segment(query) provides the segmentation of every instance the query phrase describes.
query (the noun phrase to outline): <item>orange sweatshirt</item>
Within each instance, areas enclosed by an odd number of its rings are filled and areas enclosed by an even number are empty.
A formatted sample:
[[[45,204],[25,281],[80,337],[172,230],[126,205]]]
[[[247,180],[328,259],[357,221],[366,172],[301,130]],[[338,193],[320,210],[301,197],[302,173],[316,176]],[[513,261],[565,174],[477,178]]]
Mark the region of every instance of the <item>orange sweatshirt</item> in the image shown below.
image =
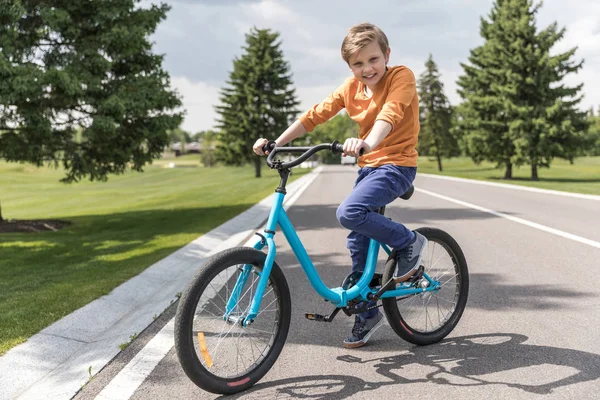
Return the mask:
[[[387,164],[416,167],[418,154],[415,149],[420,128],[419,121],[419,104],[414,73],[405,66],[389,67],[370,98],[366,96],[364,92],[365,86],[354,77],[348,79],[321,103],[314,106],[298,118],[308,132],[312,131],[316,126],[327,121],[344,108],[350,117],[359,124],[359,138],[366,139],[376,120],[382,120],[392,124],[392,130],[378,146],[370,152],[358,158],[358,166],[363,167],[376,167]]]

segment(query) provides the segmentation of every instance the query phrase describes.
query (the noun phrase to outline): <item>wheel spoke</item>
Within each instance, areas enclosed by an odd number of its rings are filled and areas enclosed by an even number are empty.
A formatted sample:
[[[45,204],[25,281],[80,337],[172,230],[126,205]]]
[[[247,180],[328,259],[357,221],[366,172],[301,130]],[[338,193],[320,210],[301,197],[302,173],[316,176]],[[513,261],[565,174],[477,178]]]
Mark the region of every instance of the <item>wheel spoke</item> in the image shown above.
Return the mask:
[[[202,283],[193,287],[200,287],[202,292],[197,294],[186,294],[185,298],[196,303],[189,309],[194,311],[191,330],[187,335],[191,335],[194,346],[188,350],[196,357],[192,359],[202,368],[194,368],[190,373],[197,374],[201,371],[206,371],[206,375],[202,375],[202,380],[214,380],[216,376],[224,382],[228,380],[232,382],[252,372],[268,358],[273,362],[275,358],[269,356],[274,350],[281,351],[281,345],[275,346],[277,339],[285,340],[285,335],[279,335],[280,329],[285,329],[286,335],[289,324],[289,315],[282,317],[282,289],[285,297],[285,304],[289,304],[289,293],[280,271],[278,273],[280,277],[274,280],[273,271],[269,277],[257,314],[252,323],[243,327],[243,320],[248,316],[261,278],[259,262],[248,260],[237,260],[228,264],[220,261],[214,265],[204,267],[208,270],[205,275],[199,274],[197,278]],[[251,265],[252,269],[245,282],[234,290],[242,273],[245,265]],[[188,341],[176,326],[176,334],[180,339],[175,342],[180,347]],[[238,251],[256,257],[257,250],[243,248]],[[230,301],[230,313],[225,312]],[[277,282],[283,282],[284,287],[280,287]],[[207,268],[213,268],[211,274]],[[178,348],[178,356],[182,352]],[[237,298],[232,298],[237,292]]]
[[[466,299],[466,293],[462,294],[464,280],[469,278],[461,275],[463,270],[456,256],[456,251],[449,242],[439,239],[443,236],[434,229],[428,228],[422,232],[428,236],[428,248],[424,254],[422,264],[429,279],[438,283],[434,290],[424,292],[395,299],[397,301],[384,301],[384,306],[396,308],[402,322],[397,324],[395,328],[397,332],[407,332],[405,339],[412,341],[415,335],[420,335],[417,344],[431,343],[440,340],[439,332],[446,336],[454,327],[445,328],[455,313],[463,311],[459,307],[461,297]],[[419,287],[420,282],[416,282],[414,287]],[[457,318],[451,323],[456,325]]]

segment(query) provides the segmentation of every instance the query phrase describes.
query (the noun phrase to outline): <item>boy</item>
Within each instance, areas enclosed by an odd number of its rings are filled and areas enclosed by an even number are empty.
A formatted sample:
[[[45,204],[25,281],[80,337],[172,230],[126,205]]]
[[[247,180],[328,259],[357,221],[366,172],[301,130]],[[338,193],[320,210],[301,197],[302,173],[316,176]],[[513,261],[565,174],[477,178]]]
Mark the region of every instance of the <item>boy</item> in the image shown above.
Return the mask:
[[[340,205],[336,214],[341,225],[351,230],[346,242],[351,255],[353,271],[364,271],[370,237],[397,250],[395,282],[402,282],[411,277],[418,269],[427,239],[417,232],[412,232],[403,225],[392,221],[376,212],[380,207],[390,203],[409,189],[416,175],[417,157],[416,147],[419,130],[419,108],[414,73],[404,66],[386,67],[391,53],[386,35],[373,24],[364,23],[352,27],[343,41],[341,52],[353,75],[321,103],[311,108],[282,133],[276,141],[278,146],[282,146],[330,119],[344,107],[350,117],[360,125],[359,137],[347,139],[343,146],[345,155],[358,157],[359,171],[353,191]],[[343,342],[343,346],[351,348],[363,346],[371,336],[385,321],[377,308],[356,315],[351,335]],[[253,147],[255,154],[263,155],[262,146],[267,143],[267,139],[262,138],[257,140]],[[365,152],[359,157],[362,148]]]

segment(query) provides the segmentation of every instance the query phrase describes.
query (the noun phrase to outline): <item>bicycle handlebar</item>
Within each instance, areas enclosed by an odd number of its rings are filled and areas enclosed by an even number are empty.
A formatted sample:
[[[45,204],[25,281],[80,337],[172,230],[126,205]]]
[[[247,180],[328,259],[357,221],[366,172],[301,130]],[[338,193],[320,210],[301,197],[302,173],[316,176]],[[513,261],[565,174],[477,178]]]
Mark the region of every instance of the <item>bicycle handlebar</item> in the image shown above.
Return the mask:
[[[343,145],[336,141],[329,143],[325,143],[310,147],[277,147],[276,142],[274,141],[270,141],[262,147],[263,152],[270,151],[270,152],[267,158],[267,165],[271,168],[282,169],[286,169],[294,167],[300,164],[317,152],[323,150],[329,150],[336,154],[341,154],[343,151]],[[280,161],[274,161],[274,156],[278,153],[303,153],[297,158],[291,161],[285,163]]]
[[[263,152],[269,151],[270,152],[267,158],[267,165],[271,168],[282,169],[286,169],[294,167],[300,164],[317,152],[323,150],[329,150],[334,154],[339,154],[343,153],[343,145],[336,140],[335,142],[319,144],[311,147],[277,147],[276,142],[274,141],[270,141],[262,147]],[[274,161],[273,158],[278,153],[303,153],[298,158],[286,163],[279,161]],[[360,149],[360,155],[363,155],[364,149]]]

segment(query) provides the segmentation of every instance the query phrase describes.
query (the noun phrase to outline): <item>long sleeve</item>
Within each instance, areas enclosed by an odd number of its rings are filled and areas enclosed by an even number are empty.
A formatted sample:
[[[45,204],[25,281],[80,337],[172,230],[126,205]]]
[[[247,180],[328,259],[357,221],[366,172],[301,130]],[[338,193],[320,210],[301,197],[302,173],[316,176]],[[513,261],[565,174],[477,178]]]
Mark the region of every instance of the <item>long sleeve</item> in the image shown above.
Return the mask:
[[[337,89],[320,103],[315,105],[301,116],[299,118],[307,132],[311,132],[316,126],[325,122],[336,115],[339,111],[345,107],[344,102],[344,90],[346,83]]]

